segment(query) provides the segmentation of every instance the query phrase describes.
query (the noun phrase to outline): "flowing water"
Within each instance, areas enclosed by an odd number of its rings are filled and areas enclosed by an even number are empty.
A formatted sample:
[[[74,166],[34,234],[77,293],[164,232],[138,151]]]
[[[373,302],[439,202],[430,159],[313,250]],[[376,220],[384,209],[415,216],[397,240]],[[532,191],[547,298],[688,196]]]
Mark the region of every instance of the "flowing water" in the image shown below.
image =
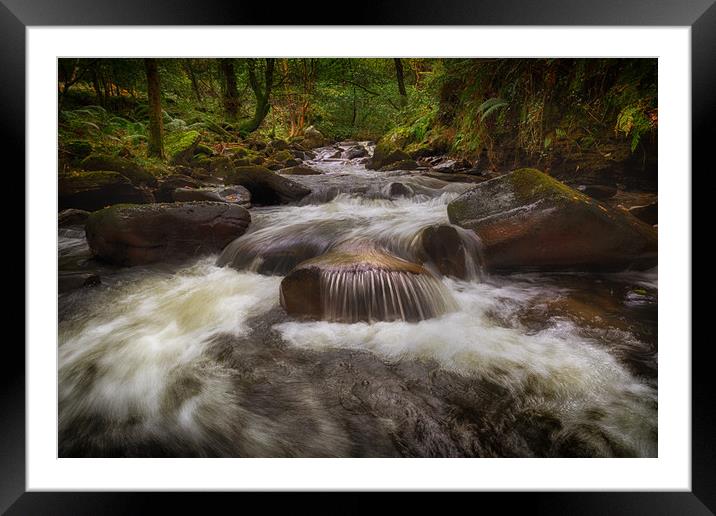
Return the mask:
[[[326,158],[336,150],[328,148],[309,165],[325,172],[318,176],[290,176],[311,188],[313,193],[296,205],[253,208],[250,230],[218,256],[208,256],[182,266],[152,266],[116,269],[94,263],[78,228],[62,230],[59,241],[61,270],[97,270],[103,284],[59,295],[59,452],[61,456],[441,456],[445,457],[578,456],[657,456],[657,270],[643,273],[486,275],[480,271],[479,241],[471,233],[458,229],[465,272],[457,277],[440,274],[440,266],[421,254],[420,230],[438,224],[447,225],[446,203],[474,185],[441,181],[412,172],[371,172],[355,161]],[[280,281],[297,263],[346,247],[366,246],[421,265],[428,274],[330,270],[321,277],[327,321],[303,320],[288,316],[280,304]],[[412,303],[418,316],[406,318],[403,303]],[[352,316],[365,301],[366,321]],[[370,303],[390,291],[393,299]]]

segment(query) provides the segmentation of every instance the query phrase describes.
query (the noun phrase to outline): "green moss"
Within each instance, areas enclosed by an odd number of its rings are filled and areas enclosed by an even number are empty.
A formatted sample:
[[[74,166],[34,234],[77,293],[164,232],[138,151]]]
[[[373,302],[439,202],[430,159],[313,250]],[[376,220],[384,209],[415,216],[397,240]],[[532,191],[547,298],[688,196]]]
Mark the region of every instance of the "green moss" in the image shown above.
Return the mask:
[[[194,151],[200,140],[201,136],[199,132],[194,130],[180,132],[180,131],[167,134],[165,138],[165,149],[167,157],[171,163],[179,163],[188,161],[194,156]]]
[[[286,150],[282,150],[277,152],[276,152],[271,156],[273,160],[279,162],[286,161],[294,158],[290,151]]]
[[[104,154],[92,154],[81,161],[80,166],[86,170],[95,171],[113,171],[118,172],[129,179],[133,183],[138,185],[143,183],[152,184],[156,183],[155,175],[151,173],[138,163],[128,159]]]
[[[563,199],[569,199],[577,201],[584,201],[591,203],[591,198],[580,192],[571,188],[563,183],[548,175],[536,169],[530,168],[522,168],[514,171],[504,177],[510,184],[514,194],[524,202],[530,202],[530,200],[537,198],[548,198],[552,200]]]

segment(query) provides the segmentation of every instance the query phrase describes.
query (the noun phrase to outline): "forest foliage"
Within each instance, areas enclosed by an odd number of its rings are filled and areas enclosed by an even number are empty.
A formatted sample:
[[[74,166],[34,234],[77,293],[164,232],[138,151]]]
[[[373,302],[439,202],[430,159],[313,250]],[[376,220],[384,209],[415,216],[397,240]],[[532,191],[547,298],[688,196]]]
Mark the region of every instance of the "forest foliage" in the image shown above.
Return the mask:
[[[442,153],[475,159],[495,168],[517,161],[532,163],[551,160],[558,155],[597,153],[602,155],[638,153],[646,145],[655,145],[658,121],[656,59],[459,59],[433,58],[293,58],[289,59],[201,58],[157,59],[163,137],[175,131],[198,130],[206,144],[235,141],[248,136],[289,139],[312,125],[330,139],[386,140],[416,155]],[[58,65],[58,90],[60,145],[68,149],[90,145],[95,150],[147,160],[150,135],[147,68],[143,59],[60,59]]]

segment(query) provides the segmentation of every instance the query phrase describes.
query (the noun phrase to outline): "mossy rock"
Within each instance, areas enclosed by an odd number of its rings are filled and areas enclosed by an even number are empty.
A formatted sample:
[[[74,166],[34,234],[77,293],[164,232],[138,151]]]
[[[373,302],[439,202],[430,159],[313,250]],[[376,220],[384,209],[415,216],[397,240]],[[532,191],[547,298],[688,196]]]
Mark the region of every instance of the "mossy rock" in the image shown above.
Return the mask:
[[[521,169],[485,182],[466,192],[449,204],[447,210],[450,222],[474,231],[481,239],[484,257],[488,267],[493,270],[618,270],[629,267],[648,268],[656,265],[657,249],[657,233],[652,227],[625,213],[615,210],[535,169]]]
[[[235,158],[241,158],[246,157],[249,155],[250,151],[247,149],[243,147],[239,147],[232,149],[232,157]]]
[[[144,166],[134,161],[121,157],[104,154],[91,154],[82,160],[80,164],[81,168],[90,171],[112,171],[117,172],[128,178],[134,184],[139,186],[144,184],[152,186],[156,185],[157,180],[154,174],[150,173]]]
[[[185,164],[189,162],[194,155],[201,136],[199,132],[194,130],[188,131],[177,131],[166,135],[165,140],[165,151],[170,164]]]
[[[71,173],[59,175],[58,184],[58,203],[60,211],[71,208],[89,211],[94,211],[118,203],[145,203],[154,201],[153,195],[148,191],[134,185],[123,175],[114,171],[95,171],[85,172],[76,171]]]
[[[274,161],[279,162],[284,162],[288,160],[290,160],[294,158],[293,154],[288,150],[284,149],[285,150],[280,150],[272,154],[271,157]]]
[[[212,149],[208,146],[204,144],[199,143],[196,147],[194,151],[194,155],[201,155],[212,156],[214,153],[213,149]]]
[[[391,142],[381,141],[376,145],[373,156],[366,164],[366,168],[376,170],[391,164],[395,162],[411,160],[411,157],[403,150],[396,147]]]

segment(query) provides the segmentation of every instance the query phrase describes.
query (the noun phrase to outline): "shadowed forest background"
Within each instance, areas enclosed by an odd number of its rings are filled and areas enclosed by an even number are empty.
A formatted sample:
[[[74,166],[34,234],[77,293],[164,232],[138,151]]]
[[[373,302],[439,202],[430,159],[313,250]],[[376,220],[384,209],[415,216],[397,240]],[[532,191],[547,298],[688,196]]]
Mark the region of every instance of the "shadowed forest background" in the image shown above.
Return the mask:
[[[91,152],[101,152],[161,164],[175,132],[198,131],[204,144],[236,143],[252,133],[265,139],[302,137],[305,129],[311,125],[329,140],[382,140],[386,145],[401,148],[413,158],[445,154],[466,158],[479,168],[499,171],[530,165],[558,176],[580,172],[582,176],[616,166],[627,169],[635,176],[655,180],[657,127],[658,123],[656,68],[654,59],[432,59],[412,58],[380,59],[209,59],[188,58],[147,60],[137,59],[60,59],[59,64],[60,161],[80,160]],[[148,72],[156,84],[161,112],[162,149],[152,150]],[[81,109],[99,105],[102,109]]]

